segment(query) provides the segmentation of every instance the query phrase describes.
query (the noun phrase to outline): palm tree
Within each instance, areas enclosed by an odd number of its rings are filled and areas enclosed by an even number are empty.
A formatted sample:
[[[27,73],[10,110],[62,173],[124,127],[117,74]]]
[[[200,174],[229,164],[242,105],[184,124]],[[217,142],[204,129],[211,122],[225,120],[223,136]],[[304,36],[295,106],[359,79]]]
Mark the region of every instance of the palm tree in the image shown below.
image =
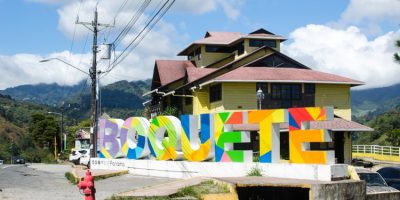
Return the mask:
[[[395,61],[399,62],[400,64],[400,54],[398,53],[394,53],[394,57]],[[396,45],[399,49],[400,47],[400,40],[397,40],[396,43]]]

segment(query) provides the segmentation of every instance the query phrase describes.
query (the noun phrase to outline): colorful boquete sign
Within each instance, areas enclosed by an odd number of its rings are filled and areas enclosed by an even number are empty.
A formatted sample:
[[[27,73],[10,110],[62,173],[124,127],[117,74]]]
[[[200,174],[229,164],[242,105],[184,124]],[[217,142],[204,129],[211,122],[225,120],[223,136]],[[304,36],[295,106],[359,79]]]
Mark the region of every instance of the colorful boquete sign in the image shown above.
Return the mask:
[[[331,136],[326,129],[314,130],[309,130],[311,121],[333,120],[333,107],[308,107],[300,108],[243,111],[200,114],[200,123],[197,116],[189,115],[183,115],[179,118],[172,116],[157,116],[150,121],[142,117],[132,117],[125,120],[115,119],[101,119],[99,126],[99,157],[106,158],[119,158],[136,159],[147,158],[151,155],[158,160],[178,160],[201,161],[212,160],[216,162],[252,162],[252,151],[246,150],[233,150],[233,143],[250,142],[250,132],[233,130],[233,126],[239,124],[259,124],[259,143],[260,148],[259,161],[263,163],[277,163],[280,159],[280,123],[289,123],[289,147],[290,163],[334,164],[334,151],[330,150],[309,151],[310,142],[332,142]],[[200,133],[198,127],[200,124]]]

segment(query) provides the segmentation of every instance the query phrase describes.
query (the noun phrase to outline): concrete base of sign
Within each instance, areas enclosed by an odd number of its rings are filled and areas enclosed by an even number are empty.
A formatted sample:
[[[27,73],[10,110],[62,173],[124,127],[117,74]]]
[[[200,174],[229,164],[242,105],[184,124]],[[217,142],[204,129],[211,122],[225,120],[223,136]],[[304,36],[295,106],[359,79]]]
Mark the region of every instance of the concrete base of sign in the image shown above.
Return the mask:
[[[115,159],[93,158],[91,160],[91,169],[120,170],[129,170],[129,173],[141,175],[176,178],[207,177],[235,177],[246,176],[248,172],[255,168],[256,168],[262,172],[263,176],[282,178],[301,179],[310,180],[329,181],[347,178],[348,174],[347,165],[345,164],[322,165],[318,164],[299,164],[277,163],[248,163],[214,162],[201,162],[179,161],[138,160],[126,159]]]

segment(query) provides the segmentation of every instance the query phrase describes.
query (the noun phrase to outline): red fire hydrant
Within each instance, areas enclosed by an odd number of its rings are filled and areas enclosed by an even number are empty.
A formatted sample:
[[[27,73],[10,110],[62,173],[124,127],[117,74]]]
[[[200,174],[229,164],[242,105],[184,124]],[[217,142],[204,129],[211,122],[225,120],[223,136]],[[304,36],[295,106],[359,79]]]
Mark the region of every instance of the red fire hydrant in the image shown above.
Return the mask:
[[[96,191],[94,183],[94,178],[91,174],[90,170],[89,169],[86,171],[86,175],[83,180],[78,183],[78,185],[77,185],[80,190],[83,190],[83,193],[85,197],[84,199],[87,200],[95,200],[95,195]]]

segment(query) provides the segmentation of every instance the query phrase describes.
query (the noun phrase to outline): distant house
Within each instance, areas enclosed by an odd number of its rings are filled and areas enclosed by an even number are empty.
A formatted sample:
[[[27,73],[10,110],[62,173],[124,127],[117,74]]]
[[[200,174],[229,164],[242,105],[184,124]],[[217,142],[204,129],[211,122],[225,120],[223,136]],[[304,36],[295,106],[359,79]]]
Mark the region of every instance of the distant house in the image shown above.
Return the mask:
[[[311,128],[323,128],[330,129],[334,139],[334,143],[311,144],[311,149],[335,149],[335,156],[338,163],[351,163],[351,133],[359,131],[372,131],[369,127],[351,121],[350,88],[364,84],[363,82],[332,74],[313,70],[284,54],[280,52],[280,43],[286,40],[282,36],[276,35],[264,29],[260,29],[247,34],[232,32],[207,32],[203,38],[194,42],[177,54],[181,56],[187,56],[187,60],[156,60],[152,80],[151,91],[145,94],[152,97],[148,107],[153,117],[168,107],[175,107],[180,114],[197,114],[229,111],[300,107],[327,106],[333,106],[335,117],[333,121],[311,123]],[[288,124],[281,124],[281,150],[282,158],[287,158],[288,150]],[[244,125],[235,127],[239,130],[252,131],[253,144],[251,148],[257,151],[258,146],[257,137],[258,125]],[[258,102],[256,95],[257,91],[262,91],[264,98]]]
[[[79,129],[79,130],[75,132],[75,145],[74,149],[89,149],[90,147],[90,132],[83,129]]]

